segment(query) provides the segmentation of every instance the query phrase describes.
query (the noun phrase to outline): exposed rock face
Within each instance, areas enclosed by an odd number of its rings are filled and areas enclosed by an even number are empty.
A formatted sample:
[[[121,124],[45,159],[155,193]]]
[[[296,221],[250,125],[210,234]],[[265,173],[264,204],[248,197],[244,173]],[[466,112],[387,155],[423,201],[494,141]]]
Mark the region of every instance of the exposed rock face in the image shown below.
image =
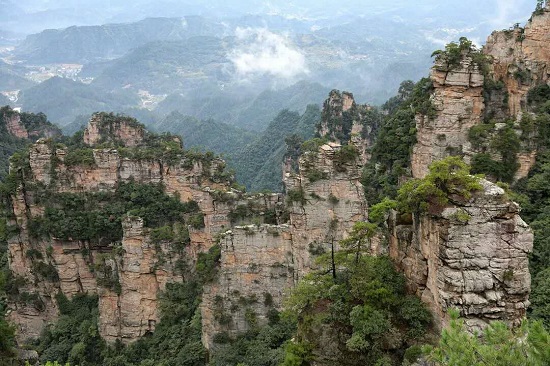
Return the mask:
[[[95,145],[101,142],[105,142],[117,140],[124,142],[124,146],[133,147],[142,143],[145,135],[145,129],[140,125],[132,124],[132,118],[116,117],[111,114],[97,113],[92,116],[87,127],[84,132],[84,143],[91,146]]]
[[[527,224],[520,218],[518,205],[507,198],[503,189],[487,181],[482,181],[484,189],[469,201],[462,204],[446,207],[440,215],[416,217],[413,225],[402,225],[395,221],[390,225],[393,232],[390,242],[390,254],[407,278],[410,289],[429,305],[439,328],[446,326],[449,320],[447,310],[456,307],[467,321],[468,328],[480,330],[491,320],[503,320],[517,326],[524,317],[529,304],[530,276],[528,265],[528,256],[532,249],[533,235]]]
[[[238,226],[225,233],[220,241],[221,255],[220,266],[217,280],[205,288],[201,310],[203,325],[203,342],[209,348],[216,349],[213,339],[216,334],[223,333],[233,337],[250,329],[252,321],[260,325],[267,324],[270,311],[281,310],[283,297],[302,277],[314,268],[313,257],[329,249],[332,242],[337,248],[337,242],[345,237],[355,222],[365,220],[367,215],[363,189],[359,181],[360,169],[359,156],[348,162],[337,162],[336,156],[342,147],[338,144],[323,145],[317,152],[309,153],[300,159],[298,173],[293,173],[290,164],[286,166],[284,180],[287,191],[302,192],[303,200],[287,203],[290,219],[290,225],[260,225]],[[313,170],[320,174],[319,179],[313,182],[308,176]]]
[[[451,69],[441,61],[436,63],[432,69],[431,73],[434,89],[432,96],[432,101],[436,111],[435,116],[416,115],[417,133],[417,143],[414,147],[411,159],[411,165],[413,177],[418,178],[424,177],[428,171],[428,167],[432,162],[453,154],[466,154],[466,161],[472,146],[468,140],[468,133],[471,127],[481,123],[484,109],[483,86],[484,78],[476,64],[469,57],[465,57],[459,66]]]
[[[327,250],[331,243],[336,243],[345,237],[355,222],[367,220],[367,205],[365,201],[363,187],[359,181],[361,164],[358,157],[349,161],[338,161],[337,156],[343,147],[339,144],[331,143],[321,146],[318,152],[307,153],[300,158],[299,170],[298,174],[293,173],[287,169],[284,174],[284,181],[287,192],[293,191],[302,197],[298,200],[289,203],[290,221],[292,228],[293,247],[295,255],[295,276],[297,280],[312,269],[312,252]],[[317,180],[312,180],[312,172],[319,174],[324,178]]]
[[[525,109],[526,95],[533,86],[550,81],[550,51],[548,47],[550,40],[550,8],[548,4],[545,9],[541,10],[541,14],[534,14],[531,21],[523,28],[517,27],[511,30],[493,32],[488,39],[483,51],[493,58],[492,70],[493,78],[504,82],[509,97],[508,102],[509,114],[516,119],[521,111]]]
[[[122,243],[122,249],[123,253],[120,260],[114,263],[120,283],[120,295],[108,289],[100,289],[99,305],[100,319],[99,329],[104,339],[109,343],[119,339],[126,343],[135,340],[149,332],[153,332],[156,324],[159,320],[158,307],[158,294],[164,290],[168,282],[180,282],[184,279],[176,269],[176,260],[181,258],[171,252],[169,242],[159,243],[158,249],[150,239],[143,227],[143,221],[139,218],[128,218],[123,222],[124,236]]]
[[[213,337],[217,334],[224,332],[233,337],[243,333],[256,324],[262,325],[268,323],[270,311],[276,309],[281,311],[284,295],[294,286],[294,263],[292,235],[289,225],[276,226],[272,225],[251,225],[236,227],[224,233],[220,241],[221,249],[221,256],[219,272],[216,280],[205,288],[201,305],[203,324],[203,343],[210,349],[215,348]]]
[[[379,126],[379,120],[374,117],[369,118],[369,114],[373,109],[368,105],[358,105],[354,99],[353,94],[345,91],[341,93],[336,90],[332,90],[329,95],[323,106],[322,119],[317,131],[319,135],[337,143],[347,143],[349,142],[359,150],[362,164],[366,163],[369,157],[367,149],[373,142],[375,133]]]
[[[17,137],[27,139],[29,135],[24,125],[21,122],[19,113],[15,113],[10,115],[4,114],[3,116],[6,127],[9,133]]]
[[[161,160],[143,160],[123,158],[116,149],[93,149],[93,164],[65,165],[67,151],[43,139],[30,148],[29,157],[30,174],[12,198],[13,215],[20,230],[19,234],[9,240],[9,260],[12,273],[21,280],[20,292],[27,300],[11,304],[10,319],[18,325],[17,336],[19,340],[38,337],[44,325],[55,320],[58,311],[55,296],[60,291],[69,297],[77,293],[99,294],[101,335],[108,341],[121,340],[127,343],[153,330],[159,318],[157,296],[168,282],[182,281],[182,275],[176,271],[174,263],[181,258],[169,251],[170,243],[152,243],[139,218],[124,221],[124,234],[120,253],[113,253],[113,243],[104,243],[97,247],[90,246],[90,243],[52,238],[41,240],[30,236],[29,221],[43,215],[45,209],[37,198],[36,187],[46,187],[55,192],[86,192],[113,191],[120,182],[163,183],[167,193],[180,196],[181,202],[196,201],[204,215],[205,229],[190,229],[191,244],[187,248],[186,258],[192,262],[200,252],[208,250],[214,243],[213,236],[230,225],[229,216],[232,205],[216,203],[215,190],[228,191],[227,183],[216,183],[211,178],[223,170],[223,161],[215,159],[208,162],[184,158],[178,163],[168,164]],[[118,293],[98,284],[98,272],[91,269],[103,259],[121,284]],[[135,135],[130,134],[128,146],[133,143]],[[52,278],[45,278],[43,273],[48,274]],[[278,199],[265,205],[275,204]],[[117,136],[126,136],[120,132]],[[103,258],[107,253],[110,258]]]

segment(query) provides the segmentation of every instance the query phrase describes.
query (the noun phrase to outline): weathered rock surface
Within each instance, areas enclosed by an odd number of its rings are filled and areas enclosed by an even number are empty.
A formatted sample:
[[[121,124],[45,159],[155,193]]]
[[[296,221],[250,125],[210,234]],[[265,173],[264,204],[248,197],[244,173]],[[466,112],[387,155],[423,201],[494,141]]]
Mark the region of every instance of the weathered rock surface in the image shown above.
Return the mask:
[[[170,242],[153,243],[150,239],[143,227],[143,219],[128,217],[123,223],[124,237],[122,241],[122,255],[115,265],[120,284],[120,290],[118,294],[108,289],[101,289],[99,300],[99,329],[104,339],[111,343],[118,339],[125,343],[135,340],[149,332],[153,332],[157,322],[161,319],[158,310],[158,295],[165,290],[166,284],[170,282],[180,282],[184,279],[176,269],[176,261],[182,257],[170,251]]]
[[[504,82],[508,95],[508,105],[510,117],[517,118],[521,111],[525,109],[527,92],[534,86],[543,83],[548,83],[550,76],[550,51],[548,45],[550,41],[550,4],[541,10],[541,14],[535,14],[524,28],[518,27],[508,30],[493,32],[488,39],[483,51],[493,58],[492,69],[492,75],[494,79]]]
[[[529,227],[519,216],[519,207],[507,197],[503,189],[487,181],[482,181],[484,189],[467,202],[448,206],[438,216],[428,215],[414,218],[414,225],[403,225],[395,221],[390,226],[393,233],[390,242],[390,255],[406,276],[410,290],[418,295],[430,307],[439,328],[446,326],[449,319],[447,310],[454,307],[467,319],[466,324],[471,329],[482,329],[489,321],[499,319],[517,326],[524,317],[529,304],[530,276],[528,265],[528,255],[532,251],[533,235]]]
[[[339,162],[336,156],[342,147],[336,143],[330,143],[320,147],[318,153],[310,152],[300,158],[298,174],[292,172],[288,166],[284,173],[284,181],[287,192],[293,191],[301,195],[301,200],[289,202],[288,207],[292,229],[295,269],[296,281],[312,269],[312,252],[319,251],[326,251],[331,245],[346,237],[355,222],[367,220],[367,204],[365,200],[363,187],[359,181],[361,168],[359,157],[346,162]],[[312,181],[310,174],[313,170],[322,174],[322,179]]]
[[[2,116],[6,125],[6,127],[9,133],[17,137],[27,139],[29,135],[24,125],[21,122],[19,113],[13,113],[15,114],[7,115],[5,114]]]
[[[224,169],[222,160],[213,159],[206,164],[200,160],[183,158],[177,164],[167,164],[158,159],[142,160],[121,157],[117,149],[93,149],[93,164],[65,165],[66,149],[56,146],[43,138],[29,149],[30,175],[12,198],[12,210],[20,232],[9,241],[9,259],[11,272],[21,280],[20,294],[27,300],[11,304],[10,319],[18,326],[17,335],[19,340],[39,336],[43,326],[57,318],[56,294],[60,291],[70,298],[77,293],[99,294],[100,310],[100,332],[108,341],[121,340],[127,343],[153,330],[158,319],[157,294],[165,288],[166,283],[183,280],[181,274],[175,271],[174,264],[178,258],[172,258],[168,243],[153,244],[139,220],[125,221],[122,254],[114,254],[107,260],[120,284],[119,293],[98,285],[98,274],[92,269],[99,259],[113,250],[113,243],[104,243],[99,247],[91,247],[90,243],[52,238],[40,240],[29,235],[29,220],[42,216],[45,209],[37,198],[37,187],[46,187],[55,192],[86,192],[113,191],[120,182],[163,183],[167,193],[179,196],[183,202],[195,200],[204,214],[205,229],[190,229],[191,244],[187,249],[186,255],[192,263],[200,252],[208,250],[214,243],[213,236],[231,224],[228,215],[232,206],[216,203],[216,190],[228,191],[227,182],[217,183],[210,178]],[[119,138],[129,138],[124,146],[132,146],[139,134],[129,133],[114,134]],[[47,266],[53,278],[42,278],[36,265]],[[38,258],[29,257],[29,253],[34,253]]]
[[[359,150],[360,154],[360,163],[365,164],[369,158],[368,147],[372,145],[375,134],[379,126],[379,122],[376,118],[372,119],[368,118],[369,111],[373,108],[367,104],[362,105],[356,103],[352,93],[344,91],[340,93],[338,90],[332,90],[329,95],[328,99],[324,102],[321,122],[317,131],[320,136],[340,144],[346,144],[349,142]]]
[[[237,226],[222,234],[220,241],[221,255],[219,270],[216,280],[205,287],[201,307],[203,326],[203,343],[209,348],[215,347],[213,339],[216,334],[223,333],[233,337],[243,333],[255,325],[263,325],[268,323],[270,311],[275,310],[281,310],[283,298],[294,285],[294,266],[293,245],[291,229],[288,225],[251,225],[247,226]]]
[[[411,166],[413,177],[418,178],[424,177],[428,171],[428,167],[432,162],[450,155],[465,154],[467,161],[471,146],[467,136],[471,127],[481,123],[484,109],[483,86],[484,77],[477,66],[470,57],[465,57],[459,66],[451,69],[441,61],[437,62],[432,69],[431,73],[434,89],[432,96],[432,101],[436,111],[436,116],[416,115],[417,141],[414,147],[411,158]]]
[[[124,143],[124,146],[133,147],[142,143],[146,132],[143,126],[132,123],[132,119],[123,117],[116,116],[116,117],[111,114],[97,113],[93,115],[84,131],[84,143],[91,146],[95,145],[102,142],[111,142],[116,140]]]

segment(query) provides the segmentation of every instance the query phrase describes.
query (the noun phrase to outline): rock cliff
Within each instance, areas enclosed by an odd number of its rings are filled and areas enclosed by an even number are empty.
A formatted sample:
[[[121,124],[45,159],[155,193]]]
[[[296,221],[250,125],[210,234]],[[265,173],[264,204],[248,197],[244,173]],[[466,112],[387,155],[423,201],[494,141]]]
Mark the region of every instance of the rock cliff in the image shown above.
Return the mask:
[[[435,111],[433,115],[423,115],[419,114],[416,116],[417,142],[413,149],[411,160],[411,166],[413,177],[421,178],[427,174],[429,165],[434,161],[439,160],[450,155],[457,155],[464,154],[467,158],[472,150],[467,136],[470,128],[482,122],[484,106],[483,89],[484,78],[477,64],[473,62],[472,57],[466,56],[461,61],[459,65],[452,68],[442,60],[437,61],[431,71],[431,78],[434,89],[431,98]]]
[[[547,46],[550,39],[550,5],[546,5],[546,7],[535,13],[523,29],[518,25],[511,29],[493,32],[484,47],[484,53],[492,57],[491,75],[494,79],[504,82],[508,97],[508,107],[509,115],[515,118],[526,108],[526,97],[529,91],[533,86],[548,82],[550,73],[550,51]]]
[[[314,257],[331,249],[331,245],[346,237],[354,223],[366,219],[367,210],[362,187],[359,182],[360,170],[360,158],[356,152],[346,161],[340,153],[342,146],[336,143],[322,145],[301,157],[298,172],[294,172],[290,162],[284,166],[284,181],[287,191],[285,203],[279,195],[276,206],[282,211],[278,216],[278,225],[260,224],[235,226],[219,235],[221,250],[220,262],[217,279],[205,287],[201,309],[203,324],[203,343],[209,348],[215,350],[215,337],[224,336],[234,337],[256,326],[267,324],[277,311],[282,310],[283,298],[302,277],[316,267]],[[258,197],[250,197],[248,202],[257,202]],[[273,207],[272,203],[265,208]]]
[[[417,143],[413,149],[411,165],[414,178],[426,175],[429,163],[450,155],[461,155],[468,163],[477,153],[490,153],[496,162],[506,160],[501,153],[486,145],[482,149],[471,144],[469,133],[474,126],[497,124],[493,129],[498,132],[499,128],[498,123],[510,123],[516,134],[521,135],[520,122],[523,115],[529,112],[528,95],[530,90],[549,81],[550,54],[547,45],[550,40],[550,10],[548,6],[534,13],[531,19],[524,28],[517,25],[510,29],[491,33],[479,56],[485,56],[472,58],[472,53],[463,52],[459,65],[449,65],[444,58],[436,60],[430,76],[434,87],[431,98],[434,109],[433,115],[417,115]],[[532,144],[526,143],[530,136],[522,136],[523,144],[515,159],[517,167],[512,177],[516,180],[526,176],[535,163],[535,155]],[[477,130],[474,135],[481,134]]]
[[[411,291],[419,296],[431,308],[438,329],[448,325],[448,309],[457,308],[470,329],[481,330],[490,321],[498,319],[514,325],[520,325],[529,305],[530,279],[528,254],[532,251],[533,235],[527,224],[519,217],[519,207],[507,197],[503,189],[483,179],[483,191],[478,193],[470,200],[445,207],[440,214],[415,216],[413,224],[401,223],[395,216],[391,223],[390,255],[406,276]]]
[[[152,330],[158,320],[157,296],[167,282],[182,281],[182,275],[174,268],[177,260],[195,261],[198,253],[208,250],[214,243],[213,236],[223,227],[229,226],[229,208],[224,205],[217,207],[214,196],[216,190],[227,191],[231,177],[223,172],[224,162],[211,156],[180,155],[170,161],[166,156],[140,158],[124,156],[120,148],[89,148],[75,150],[43,139],[30,147],[28,154],[28,167],[12,167],[12,173],[22,175],[21,184],[12,195],[11,214],[19,232],[9,240],[9,258],[11,271],[21,284],[18,301],[12,301],[10,317],[18,326],[17,336],[20,340],[38,336],[44,325],[54,320],[57,315],[55,296],[59,290],[68,297],[80,292],[100,295],[100,332],[109,341],[119,339],[125,342],[134,340]],[[196,202],[201,213],[201,223],[195,228],[189,227],[190,243],[183,254],[169,250],[169,242],[152,243],[149,229],[144,228],[139,218],[125,219],[122,224],[122,239],[119,244],[110,240],[94,242],[51,236],[36,235],[32,228],[45,220],[44,213],[50,207],[44,206],[45,195],[66,194],[90,194],[96,192],[114,192],[121,183],[161,184],[166,192],[184,202]],[[122,146],[137,146],[142,153],[148,146],[140,146],[135,133],[129,132],[129,141]],[[87,131],[93,131],[93,126],[101,116],[95,114]],[[123,120],[119,127],[126,132],[133,130]],[[115,135],[122,139],[127,135],[121,133]],[[116,219],[112,215],[108,220]]]
[[[103,113],[93,115],[80,141],[62,144],[43,138],[30,147],[25,158],[11,169],[21,183],[10,194],[10,223],[18,229],[9,242],[9,265],[20,292],[10,305],[10,319],[16,323],[19,340],[38,336],[43,327],[58,317],[56,297],[59,292],[69,297],[81,292],[99,295],[99,328],[103,339],[128,343],[154,330],[159,318],[159,295],[169,283],[185,281],[195,274],[195,265],[203,253],[215,253],[218,259],[216,273],[204,286],[201,306],[203,345],[214,351],[218,340],[231,338],[270,321],[282,307],[284,297],[303,276],[317,267],[314,257],[338,247],[338,241],[346,238],[356,222],[368,220],[368,209],[361,177],[382,118],[375,108],[356,104],[351,93],[330,92],[318,130],[320,138],[304,144],[300,158],[284,162],[285,194],[248,195],[230,188],[232,176],[224,171],[225,163],[214,156],[183,151],[180,138],[153,135],[132,119]],[[389,253],[408,280],[409,289],[431,307],[438,327],[447,324],[446,310],[456,306],[472,328],[479,328],[492,319],[503,319],[515,325],[526,315],[530,282],[527,257],[532,248],[533,234],[519,216],[519,207],[508,198],[502,189],[484,180],[484,189],[468,201],[451,204],[440,212],[414,217],[411,224],[393,214],[387,240],[373,240],[373,254]],[[504,35],[493,34],[484,53],[493,57],[488,73],[472,54],[463,54],[457,66],[438,60],[431,73],[430,113],[416,115],[417,142],[411,151],[412,177],[425,177],[430,163],[450,155],[462,155],[467,162],[480,151],[468,138],[472,128],[485,123],[490,110],[495,119],[505,119],[521,110],[527,91],[501,71],[523,57],[522,65],[530,65],[534,80],[546,80],[544,37],[549,11],[545,10],[526,27],[521,45]],[[43,225],[64,217],[63,206],[74,210],[96,199],[106,204],[126,183],[160,187],[164,193],[185,205],[182,213],[163,227],[147,226],[146,212],[133,210],[99,215],[102,227],[114,228],[112,233],[91,240],[80,237],[77,228],[57,227],[58,236],[42,229]],[[487,80],[503,79],[508,94],[521,94],[518,100],[510,99],[510,110],[504,110],[505,94],[487,94]],[[520,157],[520,175],[526,175],[535,156],[532,152]],[[26,133],[15,118],[8,120],[5,127],[15,135]],[[514,42],[512,56],[496,51],[504,41]],[[53,196],[66,199],[51,205],[47,199]],[[85,227],[93,227],[91,218]]]

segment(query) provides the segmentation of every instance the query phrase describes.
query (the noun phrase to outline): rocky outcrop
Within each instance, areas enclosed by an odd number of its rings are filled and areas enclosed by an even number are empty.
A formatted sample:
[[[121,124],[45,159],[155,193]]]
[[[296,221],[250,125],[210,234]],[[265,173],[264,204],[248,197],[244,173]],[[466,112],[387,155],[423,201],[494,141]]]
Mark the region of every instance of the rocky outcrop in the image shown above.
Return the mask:
[[[507,104],[510,116],[518,120],[521,110],[525,110],[527,93],[532,87],[550,81],[550,51],[548,47],[550,40],[550,4],[543,9],[534,13],[531,19],[524,28],[517,26],[508,30],[493,32],[484,46],[483,52],[492,58],[491,75],[494,80],[503,82],[508,94]]]
[[[336,243],[345,237],[355,222],[367,220],[367,205],[365,201],[363,187],[359,181],[361,168],[360,158],[356,155],[348,160],[342,159],[342,145],[335,143],[330,143],[321,146],[318,151],[308,152],[300,158],[298,174],[293,173],[287,164],[284,174],[284,181],[287,192],[288,209],[290,213],[290,220],[293,246],[295,269],[294,273],[296,281],[313,268],[312,253],[327,251],[332,243]]]
[[[14,136],[25,139],[29,138],[29,135],[25,127],[21,122],[19,113],[8,114],[6,113],[2,115],[4,122],[9,133]]]
[[[215,349],[214,339],[221,334],[234,338],[250,329],[269,322],[270,317],[276,316],[275,310],[281,310],[284,297],[294,285],[294,250],[291,229],[288,225],[236,226],[221,235],[219,244],[221,248],[221,257],[216,280],[205,287],[201,305],[203,343],[210,349]]]
[[[284,182],[287,190],[286,205],[290,220],[288,224],[276,225],[249,225],[233,227],[220,237],[221,257],[217,279],[205,288],[201,310],[203,325],[203,342],[209,348],[215,350],[216,335],[234,337],[256,326],[268,323],[275,310],[281,310],[284,296],[303,276],[315,268],[314,257],[330,249],[332,243],[337,248],[339,240],[346,237],[354,223],[366,219],[367,212],[362,186],[359,182],[360,170],[360,158],[357,153],[347,162],[340,157],[342,146],[336,143],[330,143],[300,157],[298,173],[293,171],[291,161],[285,167]],[[273,207],[283,211],[281,197],[277,196],[276,204],[267,204],[266,208]],[[284,222],[284,213],[278,215],[280,224]],[[275,199],[271,196],[269,202]]]
[[[431,72],[431,78],[434,89],[431,98],[435,112],[432,116],[418,114],[416,118],[417,134],[417,142],[414,147],[411,158],[411,166],[413,177],[422,178],[427,174],[429,164],[450,155],[465,155],[467,161],[471,151],[471,145],[468,139],[468,132],[472,126],[482,123],[484,106],[483,89],[484,78],[477,64],[469,57],[464,57],[457,67],[451,68],[442,60],[436,62]]]
[[[340,92],[336,90],[332,90],[329,95],[328,99],[324,102],[321,120],[317,130],[318,135],[332,141],[341,144],[347,144],[348,142],[357,148],[360,153],[361,163],[365,164],[369,158],[368,147],[372,145],[376,132],[379,127],[380,119],[379,113],[370,106],[366,104],[362,105],[356,103],[352,93],[344,91]]]
[[[55,296],[59,291],[69,298],[77,293],[98,294],[100,307],[100,330],[103,337],[110,342],[118,339],[128,343],[153,330],[159,319],[157,297],[169,282],[182,281],[182,275],[175,269],[175,262],[183,257],[192,264],[200,252],[207,251],[214,243],[214,235],[230,226],[229,212],[233,206],[217,202],[220,193],[229,191],[227,180],[217,178],[223,171],[224,163],[219,159],[195,155],[190,157],[181,156],[178,161],[169,163],[160,158],[143,159],[123,157],[116,148],[78,150],[92,160],[67,163],[73,151],[42,138],[29,149],[29,166],[22,184],[12,198],[12,214],[20,232],[9,241],[9,262],[11,271],[21,284],[19,291],[20,301],[13,301],[9,317],[18,326],[17,335],[20,340],[38,336],[45,325],[55,320],[58,312]],[[184,252],[176,255],[167,242],[153,242],[139,218],[124,221],[121,246],[116,243],[102,243],[98,246],[83,241],[63,240],[53,237],[41,239],[32,234],[30,226],[43,216],[45,208],[40,198],[45,192],[58,193],[113,192],[119,184],[126,182],[153,184],[162,183],[167,193],[179,197],[182,202],[195,201],[204,215],[204,229],[189,228],[191,243]],[[135,134],[130,134],[128,142],[123,142],[124,146],[131,146],[135,141]],[[109,286],[105,286],[105,273],[111,276]],[[125,135],[120,133],[115,135],[122,139]]]
[[[519,215],[519,207],[507,197],[503,189],[487,181],[482,181],[484,191],[477,193],[470,201],[445,207],[440,214],[415,217],[414,224],[401,224],[395,216],[391,225],[390,255],[406,276],[410,290],[418,295],[431,308],[438,328],[446,326],[449,320],[447,309],[456,308],[466,320],[467,326],[473,330],[482,329],[490,320],[503,320],[514,325],[520,324],[529,305],[530,279],[528,257],[533,245],[533,233]]]
[[[146,132],[144,127],[131,118],[104,113],[97,113],[93,115],[84,131],[84,143],[91,146],[101,143],[112,142],[122,142],[124,146],[133,147],[142,144]]]
[[[158,301],[158,295],[165,290],[166,284],[170,282],[182,282],[183,278],[176,268],[177,261],[183,259],[171,249],[171,242],[164,242],[154,243],[143,228],[143,219],[128,217],[123,222],[124,237],[121,244],[121,255],[110,260],[113,266],[121,288],[116,292],[106,288],[100,289],[99,306],[99,328],[103,338],[111,343],[118,339],[125,343],[135,340],[154,330],[157,323],[160,319]]]

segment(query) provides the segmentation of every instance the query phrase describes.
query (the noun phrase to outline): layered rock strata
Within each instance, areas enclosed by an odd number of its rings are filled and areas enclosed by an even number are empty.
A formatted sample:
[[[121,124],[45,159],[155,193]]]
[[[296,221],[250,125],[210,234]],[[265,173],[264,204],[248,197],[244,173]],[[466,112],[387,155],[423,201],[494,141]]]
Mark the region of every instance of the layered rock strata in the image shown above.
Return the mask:
[[[191,244],[187,247],[186,259],[194,261],[198,253],[206,251],[215,243],[213,236],[221,230],[230,226],[229,214],[231,206],[216,203],[216,192],[229,190],[226,183],[215,183],[212,178],[222,170],[224,164],[221,160],[213,159],[206,164],[199,159],[181,157],[179,162],[169,164],[161,159],[142,160],[122,157],[117,149],[93,149],[93,162],[82,164],[66,164],[67,149],[42,138],[29,149],[29,169],[21,185],[12,199],[12,213],[19,230],[18,234],[9,240],[9,259],[11,271],[21,284],[19,291],[26,300],[11,304],[10,318],[18,327],[18,339],[36,338],[46,324],[55,320],[57,313],[56,294],[60,291],[68,297],[78,293],[99,294],[101,335],[109,341],[117,339],[127,342],[134,340],[152,330],[158,320],[157,296],[167,282],[182,281],[182,276],[174,270],[174,263],[178,258],[170,258],[165,244],[153,245],[146,230],[138,219],[124,222],[121,252],[113,254],[114,243],[104,243],[97,247],[86,242],[71,240],[61,240],[53,237],[41,240],[30,236],[29,223],[41,218],[45,209],[39,198],[41,186],[53,192],[83,193],[88,192],[113,192],[119,183],[132,182],[147,184],[162,183],[167,193],[178,196],[182,202],[196,201],[204,215],[205,229],[189,229]],[[98,284],[98,273],[92,268],[104,260],[121,285],[118,294]],[[129,133],[131,146],[137,133],[131,132],[133,127],[123,123],[121,129]],[[36,266],[45,267],[52,278],[43,278]],[[160,266],[159,256],[164,258]]]
[[[436,112],[433,116],[417,114],[416,118],[417,134],[417,142],[414,147],[411,158],[411,166],[413,177],[422,179],[428,172],[428,166],[433,162],[450,155],[465,155],[467,161],[471,150],[471,145],[468,139],[468,133],[470,128],[482,122],[484,106],[483,89],[484,78],[479,68],[470,57],[465,57],[457,67],[451,68],[442,60],[436,62],[431,72],[431,78],[434,89],[431,99]]]
[[[524,317],[529,304],[530,280],[528,257],[533,245],[533,233],[519,215],[519,207],[507,197],[503,189],[487,181],[482,181],[483,191],[478,193],[469,201],[445,207],[440,214],[414,217],[414,224],[402,224],[394,216],[391,225],[390,255],[407,279],[410,290],[418,295],[431,308],[438,328],[448,325],[449,316],[447,311],[452,308],[458,309],[470,330],[480,330],[493,320],[503,320],[513,325],[519,325]]]
[[[517,119],[526,106],[526,96],[532,87],[550,81],[550,51],[548,45],[550,41],[550,3],[545,8],[533,14],[531,19],[523,29],[518,25],[511,29],[493,32],[488,39],[483,51],[492,58],[491,72],[494,79],[504,83],[508,96],[507,102],[509,115]]]

